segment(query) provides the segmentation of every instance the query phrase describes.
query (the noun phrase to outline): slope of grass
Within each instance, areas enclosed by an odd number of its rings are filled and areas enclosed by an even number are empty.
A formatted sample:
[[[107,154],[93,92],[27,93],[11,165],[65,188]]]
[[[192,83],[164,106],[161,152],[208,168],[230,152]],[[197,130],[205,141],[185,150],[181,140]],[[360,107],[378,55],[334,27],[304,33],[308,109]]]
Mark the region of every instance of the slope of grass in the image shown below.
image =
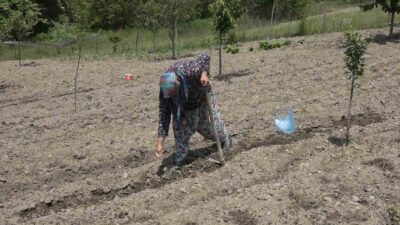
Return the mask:
[[[138,49],[136,49],[136,30],[122,30],[117,32],[105,31],[97,38],[84,42],[84,54],[91,56],[101,56],[114,54],[112,48],[113,44],[109,41],[109,37],[116,34],[121,37],[121,42],[118,43],[118,49],[117,54],[129,57],[145,57],[148,53],[165,54],[170,52],[171,44],[167,30],[162,30],[156,34],[155,39],[151,32],[144,30],[139,31]],[[268,21],[255,19],[248,17],[243,18],[235,31],[237,40],[243,42],[263,39],[285,37],[300,35],[309,35],[323,33],[323,16],[310,16],[305,19],[272,25]],[[388,27],[388,15],[379,9],[376,9],[371,11],[365,12],[358,10],[352,10],[328,14],[326,18],[326,32],[339,32],[344,31]],[[216,39],[213,31],[211,19],[204,19],[182,24],[179,28],[178,41],[178,53],[184,51],[188,51],[201,48],[214,48],[216,45]],[[76,54],[77,50],[77,46],[72,46],[61,49],[59,55],[57,49],[42,48],[24,47],[23,52],[23,58],[27,59],[55,57],[58,56],[71,56]],[[15,59],[15,53],[12,47],[4,46],[0,46],[0,59],[5,60]],[[396,21],[400,23],[400,16],[396,14]]]

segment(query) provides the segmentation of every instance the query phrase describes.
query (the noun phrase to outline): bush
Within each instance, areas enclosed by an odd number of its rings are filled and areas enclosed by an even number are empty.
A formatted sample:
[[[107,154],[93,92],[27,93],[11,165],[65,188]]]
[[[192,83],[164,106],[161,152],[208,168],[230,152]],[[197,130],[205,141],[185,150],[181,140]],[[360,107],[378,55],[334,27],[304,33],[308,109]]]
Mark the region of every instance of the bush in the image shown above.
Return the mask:
[[[77,39],[79,32],[79,30],[77,26],[72,24],[64,23],[60,23],[54,22],[52,27],[49,30],[49,32],[40,34],[36,37],[39,42],[54,43],[58,43],[61,41],[65,41]]]
[[[259,42],[259,46],[261,49],[268,50],[276,48],[279,48],[283,46],[287,46],[291,45],[291,41],[289,40],[285,40],[283,41],[278,41],[274,42],[264,41]]]
[[[226,52],[228,53],[235,54],[239,53],[239,46],[235,44],[233,45],[227,45],[227,50]]]
[[[233,45],[237,43],[238,43],[238,39],[236,33],[233,31],[231,31],[227,34],[226,39],[226,44],[229,45]]]

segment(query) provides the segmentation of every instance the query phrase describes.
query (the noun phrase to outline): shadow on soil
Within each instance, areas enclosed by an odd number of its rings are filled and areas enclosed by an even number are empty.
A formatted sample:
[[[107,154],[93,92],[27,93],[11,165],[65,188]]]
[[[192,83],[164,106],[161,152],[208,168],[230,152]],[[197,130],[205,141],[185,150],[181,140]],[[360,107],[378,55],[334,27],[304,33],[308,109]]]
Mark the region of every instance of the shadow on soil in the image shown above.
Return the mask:
[[[252,74],[254,74],[248,70],[239,70],[241,71],[234,72],[220,76],[217,76],[213,79],[220,81],[225,81],[231,83],[231,79],[234,78],[239,77],[248,76]]]
[[[247,210],[238,210],[234,211],[231,211],[230,214],[234,223],[240,225],[255,225],[259,224],[259,223],[253,215]]]
[[[385,45],[389,42],[396,43],[400,43],[400,33],[394,33],[390,38],[388,35],[382,34],[377,34],[371,37],[367,38],[367,41],[370,42],[377,43],[375,44]]]
[[[365,113],[361,113],[356,115],[352,115],[351,118],[351,126],[355,126],[353,125],[364,127],[371,124],[380,123],[386,120],[380,115],[380,114],[372,112],[369,112]],[[332,136],[328,138],[328,140],[331,144],[341,147],[345,145],[347,140],[343,137],[340,137]],[[334,129],[341,128],[343,128],[347,126],[347,118],[343,115],[340,120],[332,120],[332,124]]]

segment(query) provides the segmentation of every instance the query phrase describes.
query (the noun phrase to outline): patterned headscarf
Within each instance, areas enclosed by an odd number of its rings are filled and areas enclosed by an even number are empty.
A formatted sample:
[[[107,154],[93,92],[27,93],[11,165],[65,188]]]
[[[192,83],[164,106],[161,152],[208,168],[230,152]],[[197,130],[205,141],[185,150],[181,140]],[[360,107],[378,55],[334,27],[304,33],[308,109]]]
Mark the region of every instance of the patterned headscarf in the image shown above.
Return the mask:
[[[207,54],[200,54],[196,59],[195,61],[200,65],[202,70],[205,71],[207,71],[208,74],[210,74],[210,56]]]
[[[178,94],[180,86],[180,83],[178,78],[175,73],[171,72],[167,72],[163,74],[160,79],[160,87],[163,94],[164,98],[169,98],[174,96]]]

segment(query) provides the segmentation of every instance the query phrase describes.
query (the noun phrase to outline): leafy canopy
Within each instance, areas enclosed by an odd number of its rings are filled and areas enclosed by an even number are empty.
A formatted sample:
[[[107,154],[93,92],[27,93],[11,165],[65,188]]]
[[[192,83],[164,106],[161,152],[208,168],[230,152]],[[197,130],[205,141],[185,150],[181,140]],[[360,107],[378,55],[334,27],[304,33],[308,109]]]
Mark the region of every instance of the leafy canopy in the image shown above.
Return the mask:
[[[366,53],[367,47],[367,43],[360,33],[356,32],[354,33],[346,33],[345,36],[345,45],[344,43],[345,51],[345,57],[344,59],[346,66],[351,73],[350,78],[358,79],[359,78],[364,74],[364,70],[365,62],[364,54]]]
[[[234,29],[237,19],[239,19],[243,12],[245,11],[240,0],[217,0],[210,6],[210,10],[213,12],[214,18],[214,28],[217,33],[221,34],[225,34]]]
[[[41,13],[38,5],[29,0],[0,0],[0,12],[1,10],[0,19],[0,30],[2,34],[2,39],[13,37],[19,40],[31,34],[35,25],[40,21],[45,22],[40,17]]]

